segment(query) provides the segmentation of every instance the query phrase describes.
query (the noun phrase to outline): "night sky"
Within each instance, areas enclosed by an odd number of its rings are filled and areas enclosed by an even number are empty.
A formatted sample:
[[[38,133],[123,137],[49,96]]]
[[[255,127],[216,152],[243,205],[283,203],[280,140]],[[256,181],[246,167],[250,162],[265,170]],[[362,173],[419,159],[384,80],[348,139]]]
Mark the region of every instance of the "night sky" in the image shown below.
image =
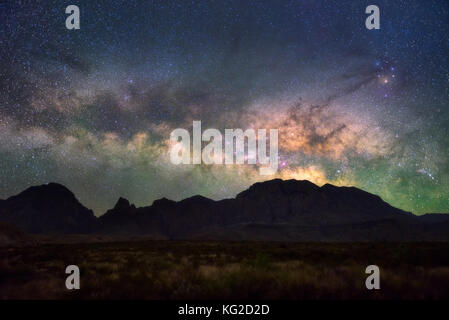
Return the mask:
[[[179,200],[197,193],[214,199],[231,198],[255,182],[275,178],[307,179],[317,184],[352,185],[379,195],[392,205],[419,214],[427,212],[449,212],[449,2],[444,0],[340,1],[309,0],[283,1],[169,1],[165,0],[149,1],[22,1],[0,2],[0,198],[6,198],[32,185],[58,181],[71,189],[82,203],[100,215],[122,196],[139,206],[148,205],[162,197]],[[250,165],[172,165],[168,154],[170,132],[176,128],[191,128],[193,120],[201,120],[204,128],[279,128],[280,167],[277,176],[260,176],[257,167]],[[65,8],[72,4],[79,5],[81,13],[81,30],[67,30]],[[380,30],[366,30],[365,7],[374,3],[380,7]]]

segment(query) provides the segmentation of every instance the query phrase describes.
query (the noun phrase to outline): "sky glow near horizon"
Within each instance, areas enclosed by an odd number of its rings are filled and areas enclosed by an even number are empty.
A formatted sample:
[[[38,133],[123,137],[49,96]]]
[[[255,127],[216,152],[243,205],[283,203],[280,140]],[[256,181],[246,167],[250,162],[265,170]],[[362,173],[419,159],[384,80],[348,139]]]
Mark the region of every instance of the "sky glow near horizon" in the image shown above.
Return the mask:
[[[449,212],[449,3],[445,1],[376,1],[381,13],[381,30],[366,30],[365,25],[367,3],[351,1],[35,1],[25,4],[18,1],[0,4],[0,198],[4,199],[32,185],[54,182],[62,183],[74,192],[82,203],[100,215],[113,206],[121,195],[140,207],[162,197],[178,200],[197,194],[216,199],[231,198],[255,182],[275,178],[309,180],[317,184],[351,185],[379,195],[393,206],[419,214],[427,212]],[[279,172],[274,176],[261,176],[256,165],[172,165],[168,153],[170,132],[177,127],[191,130],[193,120],[201,120],[203,128],[215,128],[223,132],[225,128],[279,129]],[[65,29],[65,6],[77,4],[81,12],[81,30]]]

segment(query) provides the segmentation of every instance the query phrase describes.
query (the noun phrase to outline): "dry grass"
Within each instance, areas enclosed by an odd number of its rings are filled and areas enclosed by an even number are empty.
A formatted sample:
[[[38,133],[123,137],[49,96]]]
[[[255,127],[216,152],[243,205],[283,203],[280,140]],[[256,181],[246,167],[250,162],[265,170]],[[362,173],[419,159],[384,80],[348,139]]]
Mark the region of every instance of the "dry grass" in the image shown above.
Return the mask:
[[[274,243],[234,243],[144,241],[136,242],[43,245],[36,247],[0,248],[0,299],[214,299],[421,299],[430,298],[434,299],[449,298],[449,243],[373,244],[296,244]],[[365,287],[365,267],[370,264],[377,264],[381,269],[381,291],[368,291]],[[81,290],[69,291],[65,289],[65,267],[70,264],[79,265],[81,272]]]

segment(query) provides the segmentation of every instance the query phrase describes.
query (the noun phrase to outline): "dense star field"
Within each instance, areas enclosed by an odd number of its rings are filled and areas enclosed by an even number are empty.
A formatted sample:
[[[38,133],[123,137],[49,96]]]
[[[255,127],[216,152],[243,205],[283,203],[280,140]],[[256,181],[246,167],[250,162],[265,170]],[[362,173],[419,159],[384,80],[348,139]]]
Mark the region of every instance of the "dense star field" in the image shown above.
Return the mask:
[[[179,200],[197,194],[216,199],[232,197],[255,182],[275,178],[309,180],[317,184],[351,185],[379,195],[394,206],[416,213],[449,212],[449,2],[442,0],[375,1],[380,8],[381,30],[366,30],[365,25],[367,3],[358,1],[130,1],[9,1],[0,5],[0,198],[4,199],[30,186],[52,181],[64,184],[76,194],[82,203],[100,215],[122,196],[139,206],[151,204],[153,200],[163,197]],[[201,120],[204,128],[279,129],[279,170],[276,176],[260,176],[257,165],[174,165],[169,161],[170,132],[176,128],[191,128],[193,120]],[[65,8],[71,4],[80,6],[81,30],[67,30]]]

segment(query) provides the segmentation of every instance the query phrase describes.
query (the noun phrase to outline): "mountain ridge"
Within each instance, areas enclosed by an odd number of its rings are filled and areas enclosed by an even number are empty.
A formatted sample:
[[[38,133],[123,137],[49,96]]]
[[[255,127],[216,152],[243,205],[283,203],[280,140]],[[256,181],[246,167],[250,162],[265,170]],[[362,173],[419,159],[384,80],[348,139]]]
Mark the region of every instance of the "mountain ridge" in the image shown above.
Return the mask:
[[[433,214],[418,216],[394,207],[384,201],[378,196],[354,187],[342,187],[326,184],[320,187],[307,180],[288,180],[274,179],[256,183],[232,198],[217,201],[198,195],[178,201],[163,198],[155,200],[150,206],[137,207],[126,199],[120,197],[114,207],[99,217],[95,217],[92,211],[83,206],[71,191],[62,185],[54,183],[29,188],[22,192],[5,200],[0,200],[0,221],[15,225],[26,232],[47,234],[52,233],[68,234],[74,233],[140,236],[149,236],[166,239],[277,240],[310,241],[419,240],[449,240],[449,215]]]

